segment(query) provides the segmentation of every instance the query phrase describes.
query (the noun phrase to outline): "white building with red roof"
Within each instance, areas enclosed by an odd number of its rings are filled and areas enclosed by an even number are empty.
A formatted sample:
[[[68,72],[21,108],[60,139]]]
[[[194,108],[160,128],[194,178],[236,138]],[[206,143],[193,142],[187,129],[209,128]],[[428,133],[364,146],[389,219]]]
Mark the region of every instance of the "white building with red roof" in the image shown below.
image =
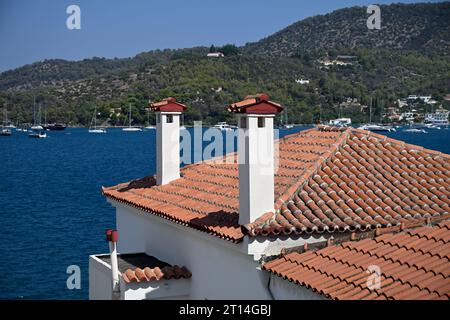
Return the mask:
[[[157,174],[103,189],[103,193],[116,210],[118,240],[110,241],[113,254],[90,255],[89,278],[90,299],[300,299],[333,298],[337,299],[379,297],[390,298],[408,298],[408,294],[398,296],[395,290],[388,291],[389,285],[405,284],[406,269],[397,271],[379,259],[381,288],[367,289],[363,280],[369,276],[366,269],[373,255],[362,246],[345,258],[332,260],[334,250],[337,255],[348,246],[345,241],[357,243],[371,237],[376,250],[377,237],[384,232],[403,233],[425,225],[420,234],[434,231],[433,226],[448,220],[450,209],[450,156],[365,131],[351,128],[316,127],[273,141],[273,118],[283,108],[264,94],[249,97],[226,108],[238,118],[238,152],[179,168],[179,117],[186,107],[171,98],[149,105],[157,115]],[[449,269],[441,264],[448,261],[449,229],[443,226],[436,240],[447,252],[438,257],[432,247],[415,252],[410,245],[398,242],[402,237],[393,238],[386,249],[401,263],[412,265],[430,256],[439,258],[433,264],[422,266],[428,273],[441,275],[434,278],[424,276],[409,284],[411,288],[425,288],[419,293],[412,289],[410,297],[423,299],[449,297]],[[354,280],[357,289],[346,294],[343,288]],[[325,279],[334,285],[333,291],[326,291]],[[319,263],[309,252],[325,259]],[[341,268],[332,268],[339,261]],[[118,257],[113,256],[117,245]],[[111,275],[115,269],[118,279]],[[359,277],[354,277],[357,268]]]

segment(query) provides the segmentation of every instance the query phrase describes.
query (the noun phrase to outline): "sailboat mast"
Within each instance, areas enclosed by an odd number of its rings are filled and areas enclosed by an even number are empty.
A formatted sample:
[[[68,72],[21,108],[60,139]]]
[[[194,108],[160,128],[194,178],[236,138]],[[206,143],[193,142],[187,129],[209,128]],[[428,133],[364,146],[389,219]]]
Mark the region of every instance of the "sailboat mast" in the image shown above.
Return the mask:
[[[287,105],[285,108],[285,123],[287,126],[288,122],[288,116]]]
[[[41,125],[41,105],[39,102],[38,107],[38,125]]]
[[[370,103],[369,116],[369,123],[372,123],[372,96],[370,99]]]
[[[3,121],[3,127],[7,125],[7,106],[5,102],[4,106],[4,110]]]
[[[129,105],[129,127],[131,127],[132,120],[131,119],[131,102]]]
[[[36,115],[35,111],[36,113],[35,108],[36,110],[35,106],[36,102],[35,95],[33,97],[33,126],[37,125],[36,124]]]

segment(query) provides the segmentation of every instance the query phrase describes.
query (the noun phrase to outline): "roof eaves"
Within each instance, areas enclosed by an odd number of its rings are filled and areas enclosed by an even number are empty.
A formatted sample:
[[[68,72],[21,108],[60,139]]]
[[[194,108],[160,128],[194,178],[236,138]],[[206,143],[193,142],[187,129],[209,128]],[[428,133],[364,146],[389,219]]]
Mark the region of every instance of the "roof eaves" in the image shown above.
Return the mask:
[[[243,240],[244,234],[238,237],[234,237],[216,230],[211,229],[206,226],[190,223],[186,221],[176,218],[166,213],[143,205],[139,205],[124,198],[118,196],[110,192],[110,190],[116,191],[118,188],[114,189],[102,187],[102,194],[106,197],[127,205],[139,210],[146,212],[164,219],[175,223],[181,225],[203,232],[214,235],[222,239],[235,243],[239,243]]]

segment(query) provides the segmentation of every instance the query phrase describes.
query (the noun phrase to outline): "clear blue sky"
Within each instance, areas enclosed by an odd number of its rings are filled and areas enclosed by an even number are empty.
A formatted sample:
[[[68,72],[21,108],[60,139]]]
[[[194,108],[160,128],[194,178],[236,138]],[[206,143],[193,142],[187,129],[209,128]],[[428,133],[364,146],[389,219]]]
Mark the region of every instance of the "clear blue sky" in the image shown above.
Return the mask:
[[[78,60],[95,56],[102,57],[131,57],[141,52],[154,49],[181,48],[203,45],[233,43],[240,45],[258,40],[308,16],[327,13],[339,8],[357,5],[369,5],[374,1],[358,0],[343,0],[339,1],[321,0],[160,0],[130,0],[126,1],[100,0],[0,0],[0,72],[47,58],[60,58],[70,60]],[[81,11],[81,30],[67,30],[66,25],[66,8],[72,4],[80,5]],[[394,1],[379,0],[375,3],[390,3]]]

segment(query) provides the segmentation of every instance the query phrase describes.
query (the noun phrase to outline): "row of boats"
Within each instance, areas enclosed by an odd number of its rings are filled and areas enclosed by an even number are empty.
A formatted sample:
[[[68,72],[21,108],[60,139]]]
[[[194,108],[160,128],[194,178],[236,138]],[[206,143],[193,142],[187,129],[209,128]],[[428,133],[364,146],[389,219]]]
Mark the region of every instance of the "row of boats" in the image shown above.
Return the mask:
[[[400,129],[404,132],[415,133],[428,133],[427,129],[431,129],[442,130],[441,126],[434,124],[422,124],[402,126],[397,125],[395,126],[379,124],[366,124],[357,128],[360,129],[375,132],[395,132]],[[29,128],[15,128],[13,125],[3,126],[0,132],[0,136],[10,136],[12,133],[12,128],[19,132],[23,132],[28,133],[30,138],[46,138],[47,136],[46,131],[59,131],[64,130],[67,126],[60,124],[52,124],[50,125],[36,125]],[[121,131],[128,132],[137,132],[155,130],[155,126],[138,127],[134,126],[123,127]],[[228,124],[225,122],[219,122],[211,128],[223,131],[232,131],[237,129],[237,126]],[[96,125],[89,127],[88,132],[94,134],[107,134],[107,128],[103,127],[94,126]],[[295,125],[284,125],[279,128],[282,129],[290,129]],[[336,125],[340,127],[350,127],[347,125]],[[182,131],[187,127],[181,126]]]
[[[396,125],[376,124],[370,123],[357,127],[360,129],[375,132],[395,132],[400,129],[404,132],[415,133],[427,133],[426,129],[432,129],[441,130],[444,126],[447,130],[448,126],[442,123],[433,123],[415,124],[411,123],[406,125]],[[332,126],[343,127],[351,127],[351,118],[338,118],[340,119],[330,120],[328,124]]]
[[[358,127],[358,129],[361,129],[369,131],[378,132],[395,132],[399,129],[402,129],[403,132],[414,133],[427,133],[429,132],[425,129],[433,129],[440,130],[443,128],[440,126],[435,124],[429,123],[431,124],[412,124],[404,126],[396,125],[397,126],[385,125],[369,124]]]

